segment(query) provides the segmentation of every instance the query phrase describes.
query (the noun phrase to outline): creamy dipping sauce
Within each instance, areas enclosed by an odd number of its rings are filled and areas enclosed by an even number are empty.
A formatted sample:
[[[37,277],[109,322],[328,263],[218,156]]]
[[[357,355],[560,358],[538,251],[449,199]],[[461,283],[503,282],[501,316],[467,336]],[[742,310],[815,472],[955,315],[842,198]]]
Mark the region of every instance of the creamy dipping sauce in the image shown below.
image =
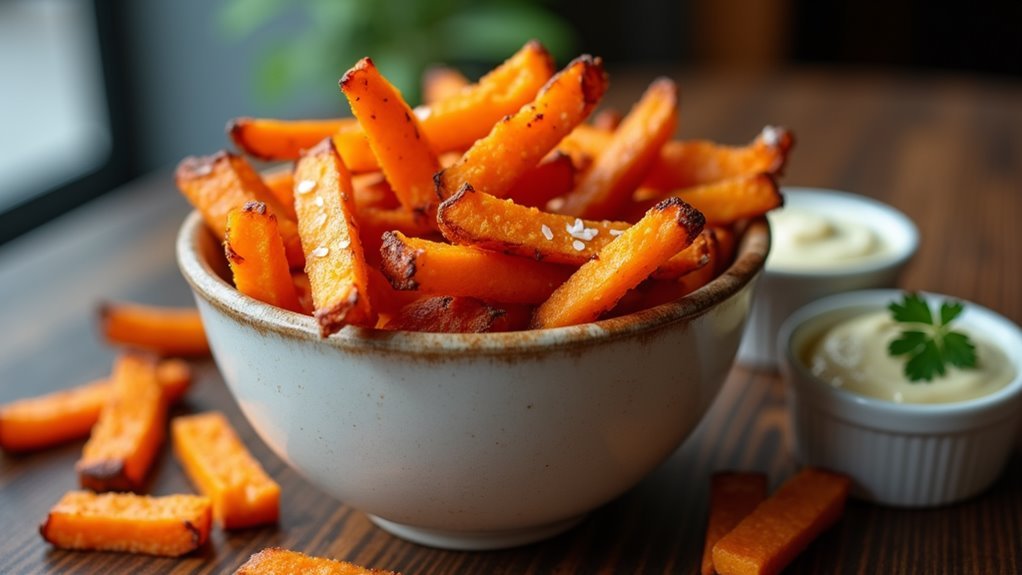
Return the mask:
[[[766,266],[770,269],[809,270],[831,270],[880,258],[889,253],[889,248],[880,236],[870,227],[849,219],[794,207],[789,207],[766,214],[771,225],[772,243]]]
[[[891,319],[889,313],[885,310],[856,316],[831,327],[809,350],[803,362],[817,378],[833,386],[866,396],[902,403],[943,403],[969,400],[990,394],[1004,387],[1015,378],[1015,369],[1003,351],[964,329],[955,329],[967,333],[976,346],[977,364],[975,369],[959,369],[949,365],[946,376],[937,376],[931,381],[910,382],[902,373],[906,356],[893,357],[888,354],[888,344],[899,336],[904,326]]]

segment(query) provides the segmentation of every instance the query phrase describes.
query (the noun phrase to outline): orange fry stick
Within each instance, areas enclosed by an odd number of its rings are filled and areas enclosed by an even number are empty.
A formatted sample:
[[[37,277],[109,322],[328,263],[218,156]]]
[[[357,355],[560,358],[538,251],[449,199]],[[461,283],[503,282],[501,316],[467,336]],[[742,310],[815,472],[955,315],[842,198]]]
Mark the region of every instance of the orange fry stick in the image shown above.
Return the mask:
[[[725,535],[737,526],[739,522],[752,512],[767,496],[767,479],[764,473],[754,473],[723,472],[714,474],[712,478],[709,516],[701,568],[701,575],[715,575],[712,554],[713,546]]]
[[[244,158],[224,151],[211,156],[186,158],[179,163],[176,172],[176,182],[179,189],[194,207],[201,213],[206,224],[218,239],[223,239],[226,229],[227,214],[233,209],[240,207],[250,200],[264,202],[278,218],[280,230],[291,267],[300,267],[305,261],[294,220],[288,217],[289,210],[280,204],[273,193],[258,174]]]
[[[543,263],[525,258],[487,251],[468,246],[457,246],[404,236],[399,232],[386,232],[383,239],[381,270],[396,290],[415,290],[426,294],[464,296],[505,303],[535,304],[545,300],[571,273],[571,268]]]
[[[536,166],[522,175],[511,188],[506,196],[518,204],[526,206],[544,208],[551,199],[566,194],[571,191],[575,181],[576,170],[571,157],[555,150]]]
[[[612,308],[625,293],[640,283],[661,265],[691,243],[701,232],[704,222],[701,214],[677,198],[670,198],[653,207],[641,221],[626,230],[615,240],[607,244],[598,254],[598,258],[584,264],[537,309],[532,321],[532,328],[546,328],[578,324],[596,320],[602,313]]]
[[[309,556],[298,552],[276,548],[267,548],[251,556],[249,560],[236,571],[234,575],[295,575],[299,574],[322,575],[400,575],[395,572],[366,568],[346,562],[323,558]]]
[[[143,356],[129,354],[120,356],[115,363],[112,377],[113,389],[101,412],[76,466],[81,486],[95,491],[134,490],[141,488],[148,470],[164,438],[164,427],[166,420],[166,401],[157,378],[155,362]]]
[[[333,135],[339,131],[358,124],[355,120],[350,118],[315,120],[284,120],[241,117],[228,122],[227,132],[236,145],[247,154],[262,160],[295,160],[306,150],[314,146],[324,139]]]
[[[523,329],[527,326],[530,310],[525,306],[509,306],[499,307],[472,297],[437,296],[423,298],[402,308],[398,314],[383,325],[383,329],[441,333],[470,333],[503,332]]]
[[[467,183],[480,190],[498,197],[505,197],[518,178],[535,165],[554,148],[561,139],[586,118],[602,96],[607,86],[607,78],[600,59],[582,55],[573,61],[546,84],[531,104],[523,106],[518,112],[495,124],[487,136],[476,141],[457,163],[445,169],[436,176],[437,191],[442,198],[447,198]]]
[[[365,174],[352,175],[352,184],[354,191],[355,205],[360,208],[367,207],[386,209],[394,209],[402,205],[384,175],[380,172],[370,172]]]
[[[87,437],[113,391],[113,383],[108,379],[104,378],[71,388],[35,397],[22,399],[0,406],[0,448],[13,452],[24,452],[36,450]],[[187,363],[176,359],[161,360],[157,367],[157,378],[167,403],[173,403],[179,400],[187,390],[191,381],[191,370]]]
[[[367,266],[355,218],[355,208],[350,175],[334,149],[332,140],[327,139],[306,153],[298,163],[295,172],[295,202],[301,240],[306,252],[306,273],[309,278],[315,310],[314,315],[319,323],[322,337],[326,337],[348,324],[370,326],[375,325],[374,313],[369,301]]]
[[[208,498],[190,495],[176,495],[154,497],[124,493],[97,494],[83,491],[72,491],[65,494],[50,511],[40,530],[42,537],[51,544],[61,549],[111,551],[175,557],[194,551],[207,542],[211,525],[210,503]]]
[[[717,225],[727,225],[739,220],[759,216],[783,204],[783,197],[774,178],[765,173],[732,177],[712,183],[675,191],[670,194],[683,200],[702,212],[708,224]],[[636,203],[630,208],[626,219],[634,218],[658,200],[648,200]]]
[[[274,523],[278,520],[280,488],[266,473],[258,462],[247,450],[224,415],[218,411],[187,416],[176,417],[170,422],[174,452],[189,478],[202,494],[211,499],[214,517],[226,530]]]
[[[291,167],[284,169],[277,169],[262,176],[265,184],[273,194],[281,208],[283,208],[288,218],[296,220],[296,214],[294,210],[293,175]]]
[[[622,121],[621,113],[617,110],[610,108],[603,109],[595,113],[591,121],[592,126],[597,129],[612,132],[618,128]]]
[[[814,539],[838,520],[842,513],[851,482],[846,476],[807,467],[785,483],[770,497],[759,505],[713,547],[713,566],[722,575],[772,575],[778,573],[786,566]]]
[[[241,292],[256,299],[280,308],[297,312],[302,312],[284,251],[284,246],[278,230],[276,217],[267,211],[266,205],[260,202],[248,202],[242,208],[233,210],[229,213],[224,246],[226,257],[233,276],[234,285]]]
[[[424,72],[422,80],[423,84],[422,88],[423,100],[426,105],[432,105],[455,96],[472,83],[457,70],[446,66],[434,66],[429,68]]]
[[[656,269],[650,277],[654,279],[676,279],[708,265],[712,261],[711,250],[711,230],[704,229],[690,245]]]
[[[106,340],[113,344],[146,350],[165,356],[200,356],[209,354],[209,347],[198,311],[193,308],[177,308],[153,306],[123,302],[107,302],[100,305],[98,312],[101,331]]]
[[[562,213],[588,218],[598,219],[614,217],[629,200],[632,192],[641,182],[658,156],[660,150],[675,131],[678,111],[677,88],[674,82],[666,78],[659,78],[653,82],[615,131],[606,146],[586,172],[575,189],[565,197]]]
[[[363,58],[340,79],[340,87],[367,137],[371,148],[392,189],[405,209],[431,215],[437,203],[432,177],[441,168],[437,156],[422,132],[417,118],[400,93],[378,70],[370,58]]]

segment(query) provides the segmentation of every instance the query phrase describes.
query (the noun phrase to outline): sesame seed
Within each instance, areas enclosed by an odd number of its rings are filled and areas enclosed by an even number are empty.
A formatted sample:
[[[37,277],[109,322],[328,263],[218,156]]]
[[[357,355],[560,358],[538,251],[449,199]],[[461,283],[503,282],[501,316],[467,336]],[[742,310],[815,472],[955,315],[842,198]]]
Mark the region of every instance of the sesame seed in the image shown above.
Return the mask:
[[[313,226],[318,228],[322,226],[326,223],[327,217],[328,217],[326,213],[321,213],[316,216],[313,222]]]
[[[321,258],[327,256],[329,252],[328,248],[324,246],[320,246],[311,251],[310,255],[314,257]]]
[[[577,251],[582,251],[584,250],[586,246],[582,241],[578,240],[574,240],[572,243],[572,247]]]
[[[616,237],[622,235],[624,231],[622,230],[616,229],[612,229],[608,231],[610,235]]]
[[[296,193],[303,195],[309,193],[316,188],[316,182],[313,180],[301,180],[296,187]]]
[[[350,247],[351,243],[349,239],[342,239],[344,240],[340,240],[337,244],[338,249],[346,249]]]
[[[549,241],[553,239],[553,233],[551,229],[547,225],[543,224],[541,227],[541,232],[545,238]]]
[[[324,203],[324,199],[320,196],[317,196],[314,200],[314,204],[318,207],[323,207],[325,202]]]

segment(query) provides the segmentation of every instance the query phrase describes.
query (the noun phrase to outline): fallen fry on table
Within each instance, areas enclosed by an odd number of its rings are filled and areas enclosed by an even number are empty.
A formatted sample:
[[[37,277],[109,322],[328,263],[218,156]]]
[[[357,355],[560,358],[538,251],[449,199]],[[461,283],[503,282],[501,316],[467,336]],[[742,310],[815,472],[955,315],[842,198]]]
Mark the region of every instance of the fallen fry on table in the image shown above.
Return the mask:
[[[172,444],[175,454],[191,481],[212,503],[214,517],[225,530],[276,523],[279,513],[280,486],[268,476],[259,463],[248,451],[224,415],[218,411],[174,418],[171,423]]]
[[[532,328],[545,328],[565,326],[594,321],[604,312],[610,310],[626,292],[639,284],[661,265],[691,243],[701,231],[704,223],[701,214],[677,198],[669,198],[651,209],[645,217],[603,248],[595,259],[584,264],[537,309],[532,321]]]
[[[299,312],[301,308],[285,254],[283,241],[278,231],[277,218],[267,210],[266,205],[260,202],[248,202],[241,209],[237,208],[229,212],[224,242],[224,248],[235,286],[239,291],[258,300],[283,309]]]
[[[676,129],[678,112],[677,85],[667,78],[659,78],[653,82],[614,132],[600,154],[596,156],[576,187],[565,198],[564,204],[558,211],[567,214],[590,219],[604,219],[617,216],[629,201],[633,191],[642,181],[657,158],[663,145],[668,141]]]
[[[234,575],[293,575],[304,574],[327,575],[400,575],[397,573],[383,570],[366,568],[346,562],[306,555],[302,553],[278,548],[267,548],[251,556],[248,561],[236,570]]]
[[[193,308],[179,308],[155,306],[123,302],[107,302],[100,305],[98,311],[101,334],[110,343],[149,351],[165,356],[200,356],[209,354],[209,348],[202,322],[197,310]]]
[[[76,550],[111,551],[175,557],[197,550],[208,540],[211,524],[211,507],[208,498],[190,495],[175,495],[155,497],[125,493],[98,494],[82,491],[72,491],[65,494],[50,511],[39,531],[44,539],[58,548]]]
[[[436,333],[481,333],[514,331],[526,328],[532,311],[528,306],[503,304],[499,306],[471,297],[436,296],[423,298],[404,307],[381,328],[389,330],[401,330]]]
[[[713,549],[713,566],[720,575],[775,575],[785,568],[810,542],[836,522],[842,514],[850,485],[848,477],[818,469],[806,468],[790,479],[765,501],[760,504],[731,531],[716,543]]]
[[[422,84],[423,104],[432,105],[455,96],[472,83],[465,76],[455,69],[447,66],[433,66],[425,70],[422,77]]]
[[[367,266],[356,220],[351,176],[335,151],[332,140],[327,139],[306,153],[298,163],[295,172],[295,204],[301,241],[307,254],[305,270],[309,279],[315,310],[314,314],[320,326],[321,336],[326,337],[348,324],[372,327],[375,323],[375,317],[369,299]]]
[[[164,439],[167,403],[157,377],[156,363],[150,358],[134,354],[124,354],[116,360],[111,378],[113,388],[82,451],[82,455],[75,466],[81,486],[96,491],[132,491],[142,488],[148,471]]]
[[[415,238],[409,238],[398,232],[384,233],[382,252],[382,272],[397,290],[415,290],[423,294],[464,296],[504,303],[534,304],[546,300],[554,290],[566,280],[573,270],[568,267],[544,263],[525,258],[483,250],[469,246],[457,246]]]
[[[767,496],[767,478],[763,473],[720,472],[713,475],[711,482],[710,505],[701,570],[701,575],[714,575],[712,552],[714,545],[725,535],[737,526],[739,522],[752,512]]]
[[[601,98],[607,87],[607,78],[600,59],[581,55],[550,80],[537,95],[533,102],[495,124],[485,137],[475,141],[458,162],[436,175],[436,192],[445,200],[467,183],[478,190],[499,197],[506,196],[519,177],[533,167],[557,145],[566,134],[585,119]]]

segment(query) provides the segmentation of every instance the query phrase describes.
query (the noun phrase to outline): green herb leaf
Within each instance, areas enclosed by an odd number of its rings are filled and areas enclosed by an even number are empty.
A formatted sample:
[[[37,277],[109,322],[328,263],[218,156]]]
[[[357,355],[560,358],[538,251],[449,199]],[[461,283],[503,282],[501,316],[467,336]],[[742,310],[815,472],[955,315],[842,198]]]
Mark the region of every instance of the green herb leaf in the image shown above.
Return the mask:
[[[956,301],[942,303],[939,312],[939,324],[935,324],[932,311],[923,297],[914,293],[906,293],[900,302],[892,302],[888,307],[894,320],[900,323],[908,324],[898,337],[889,344],[888,351],[891,356],[908,356],[903,372],[910,381],[932,381],[934,377],[947,375],[947,364],[963,369],[976,367],[976,347],[965,333],[951,330],[950,325],[964,310],[964,304]]]

